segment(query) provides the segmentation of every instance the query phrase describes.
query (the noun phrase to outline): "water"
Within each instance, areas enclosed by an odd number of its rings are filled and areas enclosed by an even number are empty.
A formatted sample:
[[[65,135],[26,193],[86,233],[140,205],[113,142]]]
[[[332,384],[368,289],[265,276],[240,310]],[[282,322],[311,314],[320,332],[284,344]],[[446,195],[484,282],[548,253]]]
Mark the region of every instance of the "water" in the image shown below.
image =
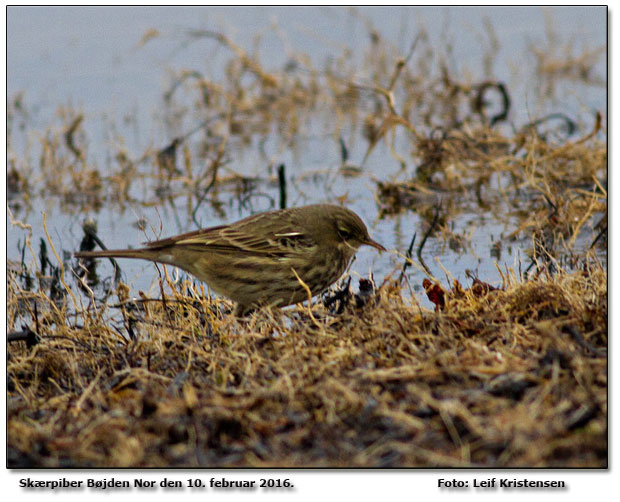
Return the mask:
[[[588,85],[564,79],[548,97],[533,76],[537,68],[531,47],[545,47],[551,30],[558,38],[558,47],[573,47],[575,54],[606,46],[606,9],[577,7],[545,8],[531,7],[422,8],[412,7],[374,8],[259,8],[9,7],[7,13],[7,93],[10,101],[22,93],[30,133],[12,133],[10,146],[15,156],[21,160],[37,141],[37,134],[56,122],[59,107],[70,107],[83,113],[90,161],[104,174],[114,160],[110,158],[111,147],[122,136],[126,150],[135,157],[147,149],[163,149],[180,131],[186,132],[196,125],[190,109],[184,118],[171,118],[162,106],[162,97],[179,69],[194,69],[218,82],[232,51],[208,39],[185,44],[190,30],[218,30],[250,53],[258,52],[266,70],[282,70],[292,51],[305,53],[316,68],[323,68],[349,48],[351,65],[358,61],[356,81],[368,82],[369,76],[361,65],[369,50],[369,21],[378,35],[406,54],[421,26],[426,30],[431,46],[444,56],[452,75],[471,75],[472,81],[497,79],[508,84],[512,99],[511,120],[517,125],[556,110],[567,113],[585,129],[590,128],[594,110],[606,111],[605,85]],[[386,146],[378,146],[368,158],[360,177],[350,178],[336,174],[341,162],[337,136],[327,123],[317,119],[291,146],[273,134],[263,143],[235,144],[229,150],[229,167],[236,172],[264,180],[246,202],[222,196],[223,215],[205,203],[195,215],[201,226],[217,225],[269,207],[278,201],[278,186],[269,180],[275,166],[283,162],[287,166],[289,206],[320,202],[335,202],[341,197],[366,221],[374,238],[394,252],[380,255],[374,249],[361,249],[352,270],[364,277],[371,271],[378,282],[402,266],[402,256],[415,232],[419,243],[425,228],[419,215],[412,211],[379,220],[375,194],[375,180],[405,179]],[[88,216],[96,218],[100,233],[109,248],[136,246],[139,242],[195,229],[182,196],[169,203],[134,204],[123,209],[78,212],[51,195],[43,200],[35,196],[28,207],[14,208],[13,217],[32,226],[35,253],[43,234],[42,211],[47,213],[49,233],[59,252],[70,253],[80,245],[82,221]],[[482,280],[495,283],[501,278],[495,267],[516,267],[522,256],[518,244],[504,248],[499,260],[490,251],[494,241],[510,231],[514,222],[464,210],[454,218],[452,232],[466,237],[465,244],[452,250],[441,238],[429,238],[423,257],[435,276],[445,279],[444,269],[464,283],[466,270],[474,270]],[[124,278],[136,289],[150,289],[157,276],[151,264],[123,261]],[[341,135],[349,140],[351,163],[360,164],[367,146],[355,138],[355,126],[344,124]],[[8,258],[19,259],[18,241],[24,242],[26,231],[11,225],[8,214]],[[605,55],[601,56],[591,72],[604,83],[606,79]],[[418,287],[425,274],[414,267],[409,269],[409,281]],[[155,230],[138,231],[134,223],[144,217]],[[134,195],[140,199],[153,188],[139,184]],[[145,42],[148,30],[156,30],[158,36]]]

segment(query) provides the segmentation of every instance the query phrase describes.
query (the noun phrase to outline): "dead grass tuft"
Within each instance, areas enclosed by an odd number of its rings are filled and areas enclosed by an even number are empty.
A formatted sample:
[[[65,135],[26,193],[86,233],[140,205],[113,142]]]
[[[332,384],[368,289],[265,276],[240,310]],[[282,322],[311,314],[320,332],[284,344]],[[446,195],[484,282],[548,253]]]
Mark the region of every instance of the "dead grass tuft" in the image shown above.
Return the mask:
[[[340,315],[330,314],[319,302],[310,309],[299,307],[277,312],[261,311],[244,321],[219,313],[228,307],[201,295],[188,284],[166,296],[166,302],[148,301],[142,309],[132,307],[131,339],[127,321],[112,304],[83,307],[53,304],[43,291],[29,297],[37,304],[38,343],[28,348],[23,341],[9,343],[8,441],[10,467],[129,467],[349,466],[604,467],[607,459],[606,274],[601,268],[591,268],[588,273],[557,274],[491,291],[455,289],[447,292],[445,306],[433,313],[404,298],[396,282],[385,282],[362,308],[349,301]],[[10,329],[26,314],[12,304]]]

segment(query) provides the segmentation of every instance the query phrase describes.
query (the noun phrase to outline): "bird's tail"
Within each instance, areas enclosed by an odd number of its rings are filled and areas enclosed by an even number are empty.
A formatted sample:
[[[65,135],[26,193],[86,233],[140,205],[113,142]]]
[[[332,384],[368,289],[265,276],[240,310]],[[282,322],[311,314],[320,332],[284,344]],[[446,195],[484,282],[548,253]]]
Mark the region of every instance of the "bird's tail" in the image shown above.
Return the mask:
[[[79,258],[133,258],[151,260],[157,260],[157,253],[148,249],[120,249],[118,250],[85,251],[74,252],[74,257]]]

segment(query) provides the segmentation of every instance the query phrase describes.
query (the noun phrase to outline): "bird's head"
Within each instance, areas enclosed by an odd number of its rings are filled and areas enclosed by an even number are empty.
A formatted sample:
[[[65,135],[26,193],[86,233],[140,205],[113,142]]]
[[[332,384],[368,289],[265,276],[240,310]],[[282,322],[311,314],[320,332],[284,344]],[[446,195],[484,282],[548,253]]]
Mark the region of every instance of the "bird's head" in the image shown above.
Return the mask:
[[[363,245],[369,245],[381,251],[387,250],[382,245],[372,239],[363,221],[352,211],[345,208],[334,206],[336,208],[331,211],[331,220],[332,226],[330,236],[336,246],[350,250],[348,254],[354,254],[357,249]]]

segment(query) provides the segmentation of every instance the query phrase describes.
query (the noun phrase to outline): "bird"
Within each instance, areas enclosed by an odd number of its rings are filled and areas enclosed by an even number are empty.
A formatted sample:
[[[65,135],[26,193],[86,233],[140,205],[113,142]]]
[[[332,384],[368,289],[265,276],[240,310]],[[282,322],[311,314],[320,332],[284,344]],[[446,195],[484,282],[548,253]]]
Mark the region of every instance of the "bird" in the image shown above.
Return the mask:
[[[274,210],[256,214],[230,224],[206,228],[147,243],[144,248],[75,252],[74,256],[80,259],[107,258],[126,258],[143,259],[179,267],[207,284],[214,292],[224,296],[236,303],[234,314],[242,318],[261,307],[283,307],[304,301],[321,293],[342,276],[360,246],[367,245],[384,252],[386,248],[371,238],[365,224],[356,213],[344,207],[328,204],[315,204],[305,206]]]

